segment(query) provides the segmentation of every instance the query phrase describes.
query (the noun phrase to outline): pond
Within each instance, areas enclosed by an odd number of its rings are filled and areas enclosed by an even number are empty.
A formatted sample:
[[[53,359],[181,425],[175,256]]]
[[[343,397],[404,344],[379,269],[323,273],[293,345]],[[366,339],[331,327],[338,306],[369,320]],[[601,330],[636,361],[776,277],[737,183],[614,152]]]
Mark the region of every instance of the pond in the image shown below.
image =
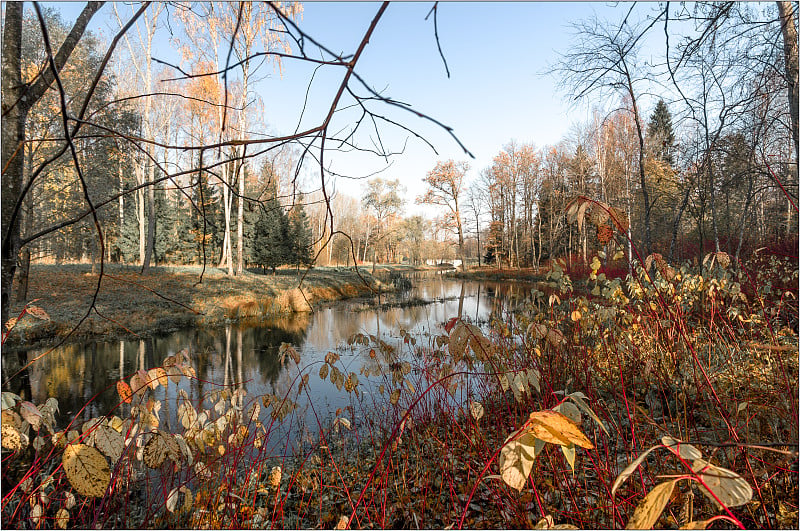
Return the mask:
[[[306,314],[297,314],[256,324],[235,323],[219,328],[193,327],[145,339],[65,345],[42,357],[6,388],[37,404],[55,396],[59,403],[58,430],[77,417],[74,429],[93,417],[112,414],[121,403],[115,384],[141,369],[146,370],[161,366],[165,358],[186,348],[197,377],[152,390],[152,398],[168,403],[175,400],[179,389],[183,389],[195,404],[216,389],[241,389],[246,391],[247,402],[264,395],[290,398],[296,405],[280,433],[295,437],[317,431],[343,410],[354,416],[354,396],[331,382],[332,378],[320,379],[319,370],[329,352],[336,352],[340,358],[337,364],[343,375],[356,374],[360,384],[360,399],[370,402],[369,395],[377,392],[385,378],[374,378],[369,369],[381,363],[388,365],[407,360],[413,363],[414,350],[404,339],[413,336],[418,347],[430,344],[430,338],[444,333],[443,326],[449,318],[459,316],[484,327],[492,317],[504,317],[511,306],[530,293],[530,286],[510,283],[463,281],[436,275],[416,276],[411,289],[401,294],[381,297],[380,303],[363,299],[338,302]],[[15,374],[21,362],[28,363],[46,351],[41,349],[2,357],[3,375]],[[168,430],[180,424],[174,412],[167,407],[161,410],[162,427]],[[291,344],[301,356],[297,365],[288,357],[282,361],[280,348],[283,343]],[[372,336],[372,345],[351,345],[350,341],[357,334]],[[302,393],[295,392],[304,374],[310,374]],[[381,340],[386,348],[374,351],[375,339]],[[266,408],[262,408],[261,421],[267,423]]]

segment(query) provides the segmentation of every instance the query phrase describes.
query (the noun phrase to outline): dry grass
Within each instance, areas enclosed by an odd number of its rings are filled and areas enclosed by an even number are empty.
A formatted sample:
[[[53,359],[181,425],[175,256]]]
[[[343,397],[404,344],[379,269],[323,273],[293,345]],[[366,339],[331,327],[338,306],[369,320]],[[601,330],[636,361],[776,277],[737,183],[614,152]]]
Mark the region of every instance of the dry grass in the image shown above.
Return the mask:
[[[271,318],[282,314],[311,311],[316,303],[367,295],[371,290],[355,272],[348,270],[311,270],[303,281],[302,293],[298,286],[302,273],[298,274],[293,270],[278,271],[276,275],[263,275],[247,272],[240,277],[229,277],[224,271],[214,268],[205,269],[200,283],[201,267],[159,267],[142,276],[135,267],[106,265],[94,311],[92,303],[100,275],[91,273],[89,265],[34,265],[31,270],[27,302],[34,301],[50,315],[51,321],[38,321],[26,316],[15,327],[4,346],[12,348],[29,348],[35,345],[50,343],[70,332],[83,317],[88,316],[70,338],[79,339],[140,335],[172,330],[193,324],[212,325],[230,320]],[[373,288],[390,289],[363,271],[362,276]],[[25,302],[13,304],[11,316],[19,315]]]

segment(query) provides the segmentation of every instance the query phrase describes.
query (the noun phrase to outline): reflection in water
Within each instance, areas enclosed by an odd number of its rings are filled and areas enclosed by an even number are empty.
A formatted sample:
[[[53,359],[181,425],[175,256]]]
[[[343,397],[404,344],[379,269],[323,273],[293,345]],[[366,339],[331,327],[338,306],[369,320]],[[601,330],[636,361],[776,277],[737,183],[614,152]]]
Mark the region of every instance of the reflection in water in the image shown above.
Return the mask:
[[[372,334],[402,351],[401,328],[419,337],[442,333],[442,325],[457,314],[480,323],[502,316],[520,299],[530,292],[530,287],[505,283],[481,283],[452,280],[438,276],[415,282],[416,286],[409,292],[392,300],[389,308],[365,308],[363,301],[349,301],[322,308],[311,314],[299,314],[254,324],[238,323],[215,329],[194,327],[164,335],[138,340],[64,345],[39,360],[8,384],[8,389],[39,405],[49,397],[57,397],[60,407],[58,422],[62,428],[77,415],[80,422],[111,412],[120,404],[115,385],[120,378],[128,378],[137,370],[160,366],[166,357],[187,347],[198,378],[155,389],[155,399],[175,399],[178,389],[184,389],[195,403],[209,392],[228,386],[244,388],[250,398],[272,393],[281,396],[296,387],[299,371],[313,374],[302,397],[310,398],[313,408],[301,403],[301,410],[306,409],[306,422],[324,421],[336,408],[350,405],[351,396],[340,391],[328,380],[320,380],[316,375],[327,352],[335,350],[340,354],[343,371],[358,373],[362,365],[377,363],[368,356],[369,349],[349,347],[346,341],[356,333]],[[21,354],[2,357],[3,373],[9,375],[45,351],[34,350]],[[281,365],[278,351],[283,342],[293,344],[301,355],[299,367],[292,363]],[[422,298],[432,304],[402,306],[404,300],[411,301]],[[177,420],[168,413],[162,419],[168,427],[177,425]],[[368,378],[361,378],[365,392],[370,392]]]

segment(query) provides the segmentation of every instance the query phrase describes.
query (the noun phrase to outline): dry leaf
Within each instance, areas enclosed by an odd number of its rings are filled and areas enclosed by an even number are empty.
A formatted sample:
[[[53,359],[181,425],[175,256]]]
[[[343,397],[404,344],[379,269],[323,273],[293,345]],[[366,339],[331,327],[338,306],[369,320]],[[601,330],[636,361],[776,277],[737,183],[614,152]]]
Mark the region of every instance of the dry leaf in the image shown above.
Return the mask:
[[[111,472],[107,461],[99,451],[84,444],[71,444],[66,446],[62,458],[62,464],[68,480],[72,486],[79,494],[89,497],[98,497],[103,496],[111,480]]]
[[[544,442],[537,438],[524,427],[512,433],[507,439],[498,458],[498,463],[503,481],[510,486],[518,491],[522,490],[530,474],[535,459],[544,446]]]
[[[127,403],[131,403],[132,399],[132,390],[130,386],[126,382],[122,381],[118,381],[116,385],[117,391],[119,395],[123,402]]]
[[[595,447],[580,430],[577,425],[568,418],[562,414],[551,410],[543,410],[545,411],[534,412],[529,415],[529,422],[530,428],[536,437],[545,441],[565,446],[572,443],[583,448],[590,449]]]
[[[160,431],[156,431],[152,435],[150,439],[145,446],[142,456],[142,459],[146,466],[152,469],[160,468],[169,453],[169,448],[165,437]]]
[[[107,425],[99,425],[94,432],[94,443],[96,448],[111,459],[112,464],[116,463],[122,455],[124,444],[124,437],[115,429]]]
[[[621,484],[631,476],[635,470],[653,450],[655,450],[659,446],[654,446],[645,451],[625,468],[619,475],[612,486],[611,493],[612,497]]]
[[[753,492],[748,482],[731,470],[713,465],[703,460],[695,460],[691,468],[697,475],[725,506],[732,507],[743,505],[750,501],[753,496]],[[705,486],[701,485],[701,491],[718,506],[718,503]]]
[[[32,426],[35,431],[39,431],[40,423],[41,425],[42,415],[38,408],[32,403],[28,401],[24,401],[20,403],[20,411],[22,418],[28,422]]]
[[[653,489],[640,503],[635,510],[633,515],[626,526],[627,529],[651,529],[655,524],[669,501],[674,489],[675,483],[679,480],[673,480],[656,485]]]
[[[282,476],[282,471],[280,466],[276,466],[272,468],[272,469],[269,475],[268,481],[269,485],[273,488],[278,488],[280,484]]]
[[[10,424],[3,423],[0,429],[0,440],[3,448],[13,451],[21,450],[23,447],[19,431],[15,427]]]
[[[190,510],[192,507],[193,498],[191,490],[184,485],[177,488],[172,489],[166,499],[166,507],[170,512],[175,513],[179,506],[177,506],[181,492],[183,495],[183,503],[179,510],[182,512]]]
[[[345,516],[341,516],[335,528],[337,530],[344,530],[348,528],[349,517]]]
[[[50,320],[49,316],[45,310],[37,306],[27,306],[25,309],[26,313],[37,319],[42,320]]]
[[[692,521],[685,524],[678,529],[685,530],[691,530],[706,529],[709,524],[709,520],[702,520],[698,521]]]
[[[42,506],[37,502],[33,507],[30,512],[30,516],[32,523],[33,521],[34,526],[38,527],[40,522],[42,518],[43,510]]]
[[[61,508],[56,514],[55,518],[56,520],[56,526],[61,529],[66,529],[69,522],[69,513],[66,508]]]
[[[703,455],[702,452],[690,444],[682,442],[669,436],[663,436],[661,440],[663,445],[672,453],[679,456],[683,459],[688,460],[696,460],[701,459]]]
[[[20,416],[15,412],[9,409],[7,409],[2,411],[2,424],[8,424],[17,429],[20,429],[22,425],[22,420]]]
[[[470,410],[472,417],[477,421],[481,419],[484,414],[484,409],[482,405],[478,402],[474,401],[470,401],[469,408],[470,406]]]

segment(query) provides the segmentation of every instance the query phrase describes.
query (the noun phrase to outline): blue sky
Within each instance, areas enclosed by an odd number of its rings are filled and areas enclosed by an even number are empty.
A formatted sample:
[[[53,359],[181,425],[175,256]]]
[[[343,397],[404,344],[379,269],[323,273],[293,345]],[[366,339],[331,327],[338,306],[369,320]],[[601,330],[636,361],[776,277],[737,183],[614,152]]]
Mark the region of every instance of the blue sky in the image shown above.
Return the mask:
[[[407,188],[408,213],[432,212],[414,204],[414,198],[423,192],[422,177],[441,159],[469,160],[472,168],[467,179],[472,180],[511,139],[540,146],[555,143],[565,136],[573,123],[589,119],[590,101],[573,105],[557,89],[557,80],[544,72],[570,44],[569,23],[596,14],[602,19],[619,22],[631,6],[627,3],[575,2],[441,2],[438,8],[438,36],[452,77],[448,78],[434,38],[433,17],[425,21],[432,2],[401,2],[390,4],[356,69],[375,88],[448,125],[476,158],[471,160],[446,132],[407,113],[376,107],[376,112],[398,119],[432,142],[439,155],[407,133],[388,127],[381,128],[382,141],[391,149],[406,148],[403,154],[392,158],[389,168],[383,159],[355,154],[328,154],[333,171],[355,177],[367,176],[383,168],[382,176],[391,179],[399,178]],[[353,52],[380,5],[372,2],[306,2],[300,27],[333,51]],[[311,73],[307,65],[284,61],[282,77],[275,71],[260,82],[257,90],[264,102],[265,117],[270,133],[279,134],[295,130]],[[318,73],[312,86],[303,124],[319,123],[344,72],[339,70]],[[106,5],[91,26],[108,37],[111,33],[111,8]],[[364,184],[362,180],[336,179],[337,190],[359,197]],[[172,61],[176,57],[167,39],[162,37],[155,56]],[[61,5],[66,20],[73,21],[83,4]],[[334,124],[346,128],[354,115],[343,113]],[[317,183],[314,175],[305,175],[308,189]],[[642,14],[654,7],[645,3],[636,8]],[[360,139],[368,144],[371,138],[364,136]],[[590,102],[603,107],[605,102]]]

